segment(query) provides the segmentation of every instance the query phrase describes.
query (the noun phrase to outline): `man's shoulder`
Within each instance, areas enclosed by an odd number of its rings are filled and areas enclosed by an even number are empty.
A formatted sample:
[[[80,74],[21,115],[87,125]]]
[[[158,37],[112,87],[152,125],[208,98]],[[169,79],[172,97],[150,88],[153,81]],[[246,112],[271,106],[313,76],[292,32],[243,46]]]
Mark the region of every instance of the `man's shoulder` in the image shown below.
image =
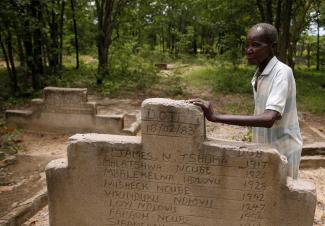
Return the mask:
[[[273,69],[273,73],[272,74],[280,79],[284,79],[285,78],[290,79],[288,78],[293,78],[293,72],[291,68],[291,67],[280,61],[278,61],[274,67]]]
[[[291,73],[292,75],[292,71],[291,67],[284,63],[279,60],[278,61],[276,65],[275,64],[274,70],[275,68],[277,72],[281,71]]]

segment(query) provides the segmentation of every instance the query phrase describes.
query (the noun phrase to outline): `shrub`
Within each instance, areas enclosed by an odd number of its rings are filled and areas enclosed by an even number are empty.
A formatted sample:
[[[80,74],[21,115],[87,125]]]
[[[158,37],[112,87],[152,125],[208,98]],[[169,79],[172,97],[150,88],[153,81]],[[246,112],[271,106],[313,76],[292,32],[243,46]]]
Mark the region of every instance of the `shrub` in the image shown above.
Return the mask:
[[[3,121],[0,121],[0,151],[1,151],[8,154],[15,154],[20,150],[22,150],[22,146],[18,143],[20,143],[19,134],[20,136],[20,131],[16,129],[6,127]]]

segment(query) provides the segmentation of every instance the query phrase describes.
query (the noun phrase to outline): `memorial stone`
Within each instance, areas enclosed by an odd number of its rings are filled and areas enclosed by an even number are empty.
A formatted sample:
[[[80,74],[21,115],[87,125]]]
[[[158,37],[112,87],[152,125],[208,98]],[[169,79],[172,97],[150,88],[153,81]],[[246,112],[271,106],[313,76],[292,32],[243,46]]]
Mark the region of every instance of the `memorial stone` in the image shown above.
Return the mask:
[[[171,226],[188,225],[195,226],[312,226],[316,202],[315,184],[304,180],[292,180],[286,176],[287,164],[286,158],[270,147],[251,144],[213,140],[205,137],[204,117],[200,108],[184,102],[165,99],[146,99],[142,105],[142,137],[95,134],[78,134],[71,137],[68,149],[68,158],[51,161],[46,170],[49,199],[50,226]]]
[[[81,133],[90,132],[120,134],[128,134],[133,135],[137,133],[140,124],[135,120],[130,125],[126,125],[125,120],[126,114],[100,114],[97,110],[97,103],[95,102],[88,101],[86,88],[73,88],[47,87],[43,89],[43,99],[33,99],[31,105],[31,109],[19,110],[7,110],[5,113],[6,123],[8,127],[17,127],[32,131],[36,131],[60,133]]]

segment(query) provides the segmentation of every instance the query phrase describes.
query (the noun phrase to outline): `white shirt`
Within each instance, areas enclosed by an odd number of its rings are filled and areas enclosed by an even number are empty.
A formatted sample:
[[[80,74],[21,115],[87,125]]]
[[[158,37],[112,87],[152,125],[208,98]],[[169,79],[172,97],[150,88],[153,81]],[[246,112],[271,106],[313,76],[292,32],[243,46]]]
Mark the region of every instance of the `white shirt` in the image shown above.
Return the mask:
[[[301,137],[298,119],[296,103],[296,86],[292,71],[290,67],[280,61],[274,56],[269,62],[259,77],[257,85],[257,91],[255,91],[254,86],[256,79],[257,70],[253,77],[252,82],[254,92],[255,106],[255,115],[262,114],[267,109],[276,111],[280,113],[282,117],[280,120],[275,121],[274,125],[270,128],[253,127],[253,142],[260,143],[267,143],[272,145],[282,154],[287,156],[296,152],[301,152],[302,146],[302,139]]]

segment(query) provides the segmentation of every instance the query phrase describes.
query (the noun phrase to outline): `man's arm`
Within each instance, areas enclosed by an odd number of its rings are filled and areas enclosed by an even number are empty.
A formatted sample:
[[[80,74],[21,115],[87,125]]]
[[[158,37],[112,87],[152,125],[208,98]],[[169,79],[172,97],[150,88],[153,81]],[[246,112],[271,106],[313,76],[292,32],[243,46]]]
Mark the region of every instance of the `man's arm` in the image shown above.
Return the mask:
[[[271,128],[276,120],[282,119],[281,118],[281,116],[279,112],[272,110],[265,110],[265,112],[259,115],[253,116],[230,115],[226,115],[216,114],[213,111],[212,106],[210,102],[199,99],[192,99],[194,100],[189,100],[189,102],[196,105],[201,107],[204,112],[205,116],[209,121],[229,124],[234,125],[245,126],[258,127],[262,127]]]

